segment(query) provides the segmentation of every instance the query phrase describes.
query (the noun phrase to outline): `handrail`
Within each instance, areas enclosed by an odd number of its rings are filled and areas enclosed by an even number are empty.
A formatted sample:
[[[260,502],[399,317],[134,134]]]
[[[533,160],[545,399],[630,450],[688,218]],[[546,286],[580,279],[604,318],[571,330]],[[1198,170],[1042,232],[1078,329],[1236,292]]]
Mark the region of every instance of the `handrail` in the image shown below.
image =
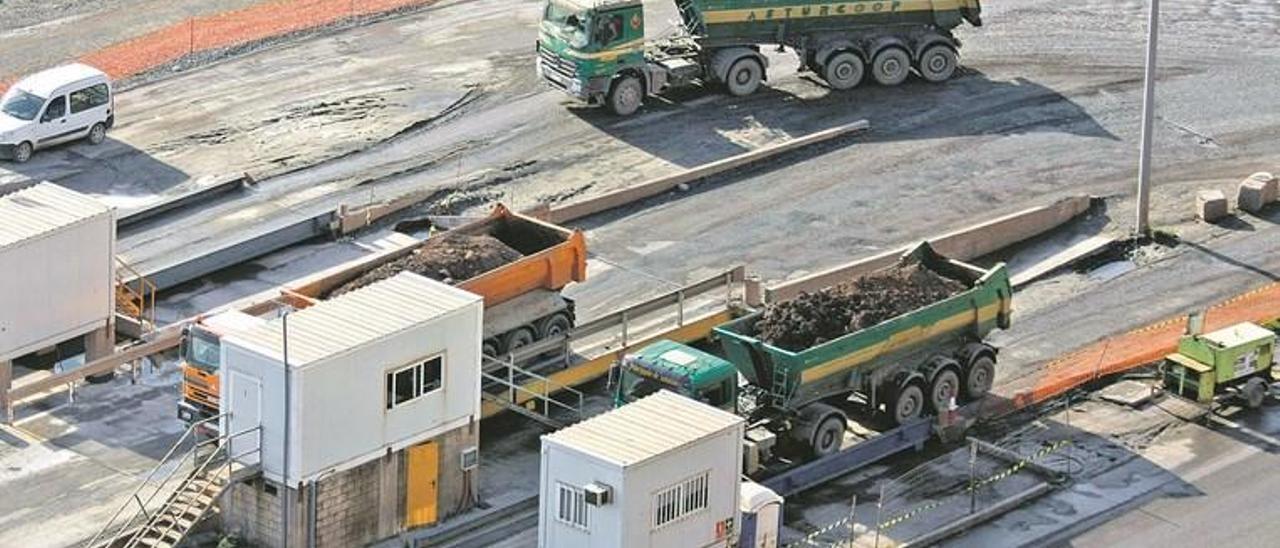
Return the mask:
[[[120,256],[115,256],[116,263],[134,278],[131,281],[121,277],[118,271],[116,277],[118,286],[124,288],[127,293],[139,303],[138,319],[145,329],[146,325],[155,325],[155,302],[158,291],[156,284],[145,277]],[[137,289],[133,288],[129,283],[134,280],[139,284]]]
[[[193,435],[196,430],[204,424],[227,416],[227,414],[221,414],[216,416],[200,420],[191,424],[163,457],[157,463],[143,480],[141,484],[130,495],[86,546],[93,548],[129,504],[133,501],[139,501],[139,506],[145,510],[146,505],[152,501],[159,490],[155,492],[143,503],[138,495],[148,484],[158,470],[166,464],[176,451],[188,437]],[[167,482],[177,468],[176,465],[166,477],[165,481],[161,485]],[[131,523],[136,516],[136,514],[125,523]]]
[[[514,360],[507,362],[491,357],[485,356],[484,360],[498,363],[507,368],[506,378],[484,371],[482,366],[481,378],[506,385],[507,401],[514,405],[517,400],[516,393],[525,393],[544,402],[544,409],[549,410],[549,404],[554,404],[580,416],[585,400],[584,393],[572,387],[556,382],[547,377],[531,371],[520,368],[514,364]],[[541,382],[544,388],[541,392],[527,388],[522,384],[516,383],[514,378],[517,373]],[[577,408],[551,397],[553,391],[567,391],[578,399]]]

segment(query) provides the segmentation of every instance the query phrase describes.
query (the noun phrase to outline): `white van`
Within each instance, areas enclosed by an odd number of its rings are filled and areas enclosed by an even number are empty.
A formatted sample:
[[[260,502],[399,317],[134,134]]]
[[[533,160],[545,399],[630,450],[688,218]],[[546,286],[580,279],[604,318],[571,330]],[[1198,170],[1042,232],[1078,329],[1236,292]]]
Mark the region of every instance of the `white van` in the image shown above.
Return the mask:
[[[0,155],[20,163],[28,160],[34,150],[85,137],[92,144],[100,144],[114,121],[113,89],[106,73],[87,65],[76,63],[49,69],[27,77],[13,85],[0,100]]]

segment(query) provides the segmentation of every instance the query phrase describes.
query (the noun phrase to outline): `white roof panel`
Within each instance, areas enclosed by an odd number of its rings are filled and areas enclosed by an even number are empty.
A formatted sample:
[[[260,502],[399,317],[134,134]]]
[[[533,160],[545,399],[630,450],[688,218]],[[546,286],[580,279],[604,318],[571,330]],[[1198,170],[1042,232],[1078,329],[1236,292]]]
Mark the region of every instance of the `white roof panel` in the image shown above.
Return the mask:
[[[1274,333],[1253,323],[1242,323],[1205,334],[1204,338],[1220,346],[1229,347],[1273,337]]]
[[[0,248],[11,246],[41,235],[91,218],[110,213],[112,208],[88,196],[52,183],[44,182],[0,197]]]
[[[395,276],[369,285],[288,315],[288,362],[291,367],[301,367],[370,343],[480,302],[480,296],[410,272],[403,272]],[[277,318],[261,325],[228,336],[227,341],[249,347],[271,358],[283,361],[283,318]]]
[[[544,440],[575,449],[622,466],[633,465],[724,431],[744,421],[741,417],[665,390],[661,391],[611,411],[544,436]]]
[[[98,69],[81,63],[73,63],[52,68],[27,76],[15,84],[17,88],[47,99],[58,87],[92,77],[107,77],[104,73]]]

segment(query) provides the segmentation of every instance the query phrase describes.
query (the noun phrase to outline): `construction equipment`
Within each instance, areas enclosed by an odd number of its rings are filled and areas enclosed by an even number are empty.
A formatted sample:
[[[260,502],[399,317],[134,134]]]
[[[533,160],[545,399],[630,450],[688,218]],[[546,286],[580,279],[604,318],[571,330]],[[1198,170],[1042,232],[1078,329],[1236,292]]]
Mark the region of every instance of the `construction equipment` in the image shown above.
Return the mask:
[[[1167,356],[1161,367],[1164,384],[1169,391],[1205,404],[1224,398],[1238,400],[1251,409],[1261,406],[1269,393],[1275,370],[1274,359],[1276,333],[1256,324],[1245,322],[1206,334],[1200,334],[1200,316],[1194,314],[1188,323],[1188,333],[1180,339],[1176,352]]]
[[[965,21],[981,27],[980,0],[851,0],[832,2],[805,0],[676,0],[681,27],[674,36],[651,42],[645,42],[643,5],[640,0],[550,0],[545,6],[537,44],[539,73],[544,81],[578,99],[594,105],[606,105],[618,115],[630,115],[640,107],[645,97],[693,84],[720,84],[735,97],[753,94],[766,78],[767,60],[760,46],[790,47],[798,56],[801,70],[812,71],[836,90],[857,87],[868,69],[877,83],[892,86],[904,82],[913,68],[928,82],[941,82],[950,78],[957,67],[960,42],[950,32]]]
[[[757,338],[755,328],[763,313],[757,310],[713,329],[721,348],[700,349],[669,341],[659,341],[623,359],[615,400],[621,404],[663,387],[749,417],[748,439],[765,461],[779,437],[797,443],[818,458],[839,451],[849,418],[837,405],[854,399],[864,409],[883,416],[896,426],[915,425],[926,412],[943,414],[959,401],[982,399],[992,386],[997,350],[982,340],[992,329],[1009,327],[1012,295],[1006,267],[1001,263],[988,270],[939,256],[926,244],[921,244],[903,256],[942,277],[961,282],[967,289],[945,299],[799,351],[785,350]]]
[[[493,237],[521,254],[521,258],[455,283],[458,287],[484,297],[483,353],[490,356],[506,356],[523,347],[567,333],[575,324],[574,303],[560,293],[569,283],[586,280],[586,239],[580,231],[568,229],[511,211],[499,204],[488,216],[451,229],[446,233]],[[422,249],[434,236],[421,242],[387,253],[361,259],[339,266],[312,280],[282,288],[278,297],[239,311],[222,313],[201,319],[186,328],[183,345],[183,400],[179,405],[179,417],[188,423],[218,414],[218,367],[221,337],[228,333],[275,317],[287,311],[305,308],[326,297],[336,289],[368,273]]]

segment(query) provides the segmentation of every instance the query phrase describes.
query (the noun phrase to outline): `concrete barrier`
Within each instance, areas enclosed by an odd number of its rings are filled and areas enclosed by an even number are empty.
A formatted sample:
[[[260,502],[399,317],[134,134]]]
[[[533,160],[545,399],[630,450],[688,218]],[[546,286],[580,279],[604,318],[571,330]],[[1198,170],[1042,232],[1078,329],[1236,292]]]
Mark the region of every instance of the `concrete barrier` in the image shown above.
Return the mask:
[[[860,120],[852,123],[820,131],[781,143],[764,147],[670,175],[661,177],[599,196],[552,208],[547,212],[548,220],[554,223],[563,223],[579,219],[630,204],[640,200],[661,194],[684,184],[691,184],[701,179],[733,169],[751,164],[779,154],[840,137],[869,130],[871,125],[865,120]]]
[[[1046,206],[1035,207],[928,239],[929,243],[940,253],[954,259],[967,260],[982,256],[1054,229],[1088,210],[1092,199],[1088,196],[1072,196]],[[800,293],[825,288],[892,265],[909,246],[906,246],[865,258],[798,279],[784,282],[766,289],[766,302],[779,302],[791,299]]]

